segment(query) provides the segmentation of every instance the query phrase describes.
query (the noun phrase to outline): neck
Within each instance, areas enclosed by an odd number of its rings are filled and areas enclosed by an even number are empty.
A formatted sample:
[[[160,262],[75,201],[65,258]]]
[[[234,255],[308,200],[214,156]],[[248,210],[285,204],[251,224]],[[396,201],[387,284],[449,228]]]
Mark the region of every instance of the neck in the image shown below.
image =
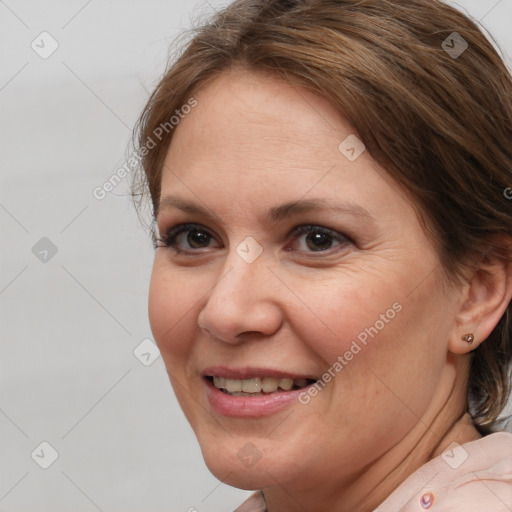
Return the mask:
[[[430,406],[407,435],[399,442],[378,459],[371,462],[360,474],[354,475],[342,482],[327,482],[325,487],[315,489],[314,493],[277,486],[263,490],[268,512],[291,512],[307,510],[311,512],[327,510],[334,510],[338,512],[363,512],[375,509],[409,476],[427,462],[441,454],[454,441],[462,444],[475,440],[481,437],[467,412],[467,381],[460,375],[467,375],[468,361],[453,361],[453,366],[448,366]]]

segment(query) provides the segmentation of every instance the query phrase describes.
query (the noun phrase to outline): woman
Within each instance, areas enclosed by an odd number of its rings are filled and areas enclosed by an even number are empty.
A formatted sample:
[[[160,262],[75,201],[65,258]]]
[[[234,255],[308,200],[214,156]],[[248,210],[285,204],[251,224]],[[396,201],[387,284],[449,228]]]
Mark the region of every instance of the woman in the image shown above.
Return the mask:
[[[504,64],[474,23],[459,12],[436,0],[237,0],[197,31],[152,94],[138,125],[143,170],[138,194],[149,195],[154,212],[156,251],[148,304],[151,326],[177,398],[200,443],[205,462],[214,475],[230,486],[258,490],[238,511],[497,511],[512,510],[512,433],[496,432],[510,389],[512,266],[512,202],[507,193],[512,183],[512,79]]]

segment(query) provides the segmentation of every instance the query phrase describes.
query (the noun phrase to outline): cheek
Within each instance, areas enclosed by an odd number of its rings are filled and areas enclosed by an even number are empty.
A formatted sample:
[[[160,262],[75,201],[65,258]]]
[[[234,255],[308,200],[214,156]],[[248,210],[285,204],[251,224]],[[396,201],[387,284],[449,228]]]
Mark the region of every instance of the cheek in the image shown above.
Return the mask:
[[[382,278],[366,276],[365,282],[352,276],[331,277],[324,283],[303,283],[302,297],[307,297],[307,304],[312,307],[306,314],[303,307],[296,307],[289,315],[296,319],[292,328],[322,364],[320,368],[332,394],[331,406],[343,402],[343,406],[359,417],[364,414],[360,409],[361,400],[372,397],[374,415],[381,406],[381,416],[389,421],[389,408],[395,409],[409,418],[410,413],[397,396],[407,401],[419,414],[426,406],[432,393],[433,386],[425,378],[424,368],[430,368],[435,376],[444,363],[445,351],[443,340],[446,336],[446,329],[438,323],[432,324],[431,319],[450,315],[448,304],[440,298],[439,287],[434,280],[426,281],[411,294],[417,280],[414,274],[404,275],[383,287]],[[346,397],[349,390],[351,398]],[[354,410],[350,409],[353,401]]]
[[[188,421],[193,427],[198,424],[201,410],[198,411],[196,402],[190,399],[190,392],[187,388],[191,372],[189,363],[192,359],[193,345],[192,341],[196,335],[197,326],[196,322],[198,311],[196,306],[201,295],[200,280],[194,285],[194,277],[170,266],[165,260],[164,255],[156,255],[150,282],[148,311],[150,324],[154,339],[159,349],[176,398]]]
[[[195,324],[192,320],[194,313],[194,305],[198,299],[196,291],[184,274],[168,268],[162,260],[163,258],[157,255],[153,268],[150,285],[148,309],[150,326],[155,340],[167,364],[168,357],[175,358],[183,357],[190,348],[190,335],[185,334],[193,329]]]
[[[307,298],[302,305],[297,304],[293,311],[288,311],[295,320],[293,329],[328,366],[334,364],[338,357],[347,353],[347,357],[350,361],[372,342],[378,343],[385,333],[393,329],[403,315],[403,306],[401,302],[400,284],[383,289],[381,279],[373,281],[367,278],[365,282],[352,276],[333,275],[322,281],[309,280],[302,283],[301,297]]]

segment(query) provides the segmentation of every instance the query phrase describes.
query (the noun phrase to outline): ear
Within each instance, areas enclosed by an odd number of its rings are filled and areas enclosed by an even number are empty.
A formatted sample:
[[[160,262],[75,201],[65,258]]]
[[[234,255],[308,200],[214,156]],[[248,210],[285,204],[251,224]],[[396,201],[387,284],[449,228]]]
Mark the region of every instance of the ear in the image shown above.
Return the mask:
[[[512,261],[508,258],[504,258],[485,256],[471,275],[463,290],[464,294],[461,301],[461,306],[456,317],[454,330],[449,342],[449,351],[455,354],[465,354],[473,350],[489,336],[505,312],[512,298]],[[467,334],[473,334],[475,340],[470,344],[462,338]]]

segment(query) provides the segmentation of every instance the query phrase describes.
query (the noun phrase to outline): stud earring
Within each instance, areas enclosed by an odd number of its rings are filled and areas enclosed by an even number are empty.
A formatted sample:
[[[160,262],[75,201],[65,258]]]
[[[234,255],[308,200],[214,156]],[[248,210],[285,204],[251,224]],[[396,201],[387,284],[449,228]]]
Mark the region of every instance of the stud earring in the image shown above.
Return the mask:
[[[462,336],[461,339],[469,344],[472,344],[474,340],[474,335],[473,333],[469,333]]]

